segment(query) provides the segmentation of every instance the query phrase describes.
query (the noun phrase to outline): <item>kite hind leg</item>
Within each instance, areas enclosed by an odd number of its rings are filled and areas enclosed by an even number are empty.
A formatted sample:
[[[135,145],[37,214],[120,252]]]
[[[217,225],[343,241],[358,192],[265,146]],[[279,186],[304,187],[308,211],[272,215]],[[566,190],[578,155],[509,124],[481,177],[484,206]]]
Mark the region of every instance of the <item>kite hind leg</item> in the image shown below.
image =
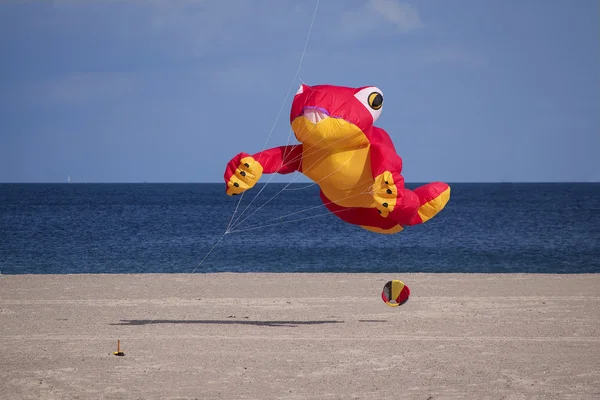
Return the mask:
[[[434,182],[419,187],[413,190],[414,194],[418,197],[419,203],[419,207],[416,214],[407,225],[414,225],[423,223],[429,220],[439,213],[443,209],[450,199],[450,187],[448,184],[441,182]]]
[[[381,217],[376,208],[343,207],[334,203],[327,198],[321,190],[320,195],[322,200],[327,209],[339,218],[348,223],[359,226],[364,229],[378,233],[391,234],[399,232],[403,230],[403,227],[395,221]]]

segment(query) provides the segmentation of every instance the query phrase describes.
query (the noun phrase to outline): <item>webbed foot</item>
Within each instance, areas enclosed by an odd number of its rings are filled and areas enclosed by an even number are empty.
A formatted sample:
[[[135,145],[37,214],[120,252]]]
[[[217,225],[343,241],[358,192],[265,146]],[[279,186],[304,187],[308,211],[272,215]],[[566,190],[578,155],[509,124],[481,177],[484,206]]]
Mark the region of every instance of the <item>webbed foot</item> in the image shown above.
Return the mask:
[[[396,186],[391,172],[386,171],[376,177],[373,184],[372,189],[375,206],[382,217],[386,218],[396,205],[398,193],[398,187]]]
[[[263,172],[263,168],[261,164],[251,156],[240,153],[229,162],[225,175],[225,179],[227,186],[227,195],[231,196],[239,194],[253,187],[261,177]]]
[[[431,219],[443,209],[450,199],[450,187],[448,184],[441,182],[433,182],[414,189],[414,193],[418,196],[420,204],[417,214],[411,222],[411,225],[423,223]]]

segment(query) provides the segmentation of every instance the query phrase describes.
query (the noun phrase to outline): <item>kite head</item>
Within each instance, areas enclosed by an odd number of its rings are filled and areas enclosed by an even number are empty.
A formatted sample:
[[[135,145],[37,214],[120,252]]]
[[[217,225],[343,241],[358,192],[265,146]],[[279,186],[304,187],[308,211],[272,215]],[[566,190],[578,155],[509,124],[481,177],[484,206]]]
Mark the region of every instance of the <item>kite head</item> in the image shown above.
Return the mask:
[[[381,90],[373,86],[354,88],[340,86],[326,85],[309,86],[302,84],[295,95],[291,108],[290,121],[297,140],[302,143],[312,147],[331,150],[336,150],[369,144],[371,128],[381,113],[383,104],[383,94]]]

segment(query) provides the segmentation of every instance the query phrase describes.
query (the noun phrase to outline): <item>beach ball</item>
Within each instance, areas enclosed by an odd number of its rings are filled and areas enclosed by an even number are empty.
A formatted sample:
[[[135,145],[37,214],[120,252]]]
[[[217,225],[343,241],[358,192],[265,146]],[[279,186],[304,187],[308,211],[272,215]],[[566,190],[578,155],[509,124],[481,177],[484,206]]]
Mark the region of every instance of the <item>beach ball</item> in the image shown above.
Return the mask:
[[[402,281],[398,280],[391,280],[384,285],[383,290],[381,295],[383,300],[388,306],[395,307],[405,304],[409,300],[410,291],[408,287]]]

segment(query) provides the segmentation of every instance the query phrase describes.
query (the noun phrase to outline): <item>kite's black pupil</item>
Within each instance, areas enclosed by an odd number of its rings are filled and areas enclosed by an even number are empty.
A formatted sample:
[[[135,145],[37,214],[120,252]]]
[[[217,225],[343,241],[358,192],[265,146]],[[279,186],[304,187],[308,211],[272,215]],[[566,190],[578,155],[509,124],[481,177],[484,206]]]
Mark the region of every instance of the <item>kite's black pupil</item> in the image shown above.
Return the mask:
[[[381,106],[383,102],[383,98],[381,94],[380,95],[379,93],[375,95],[372,102],[372,106],[376,108]]]

